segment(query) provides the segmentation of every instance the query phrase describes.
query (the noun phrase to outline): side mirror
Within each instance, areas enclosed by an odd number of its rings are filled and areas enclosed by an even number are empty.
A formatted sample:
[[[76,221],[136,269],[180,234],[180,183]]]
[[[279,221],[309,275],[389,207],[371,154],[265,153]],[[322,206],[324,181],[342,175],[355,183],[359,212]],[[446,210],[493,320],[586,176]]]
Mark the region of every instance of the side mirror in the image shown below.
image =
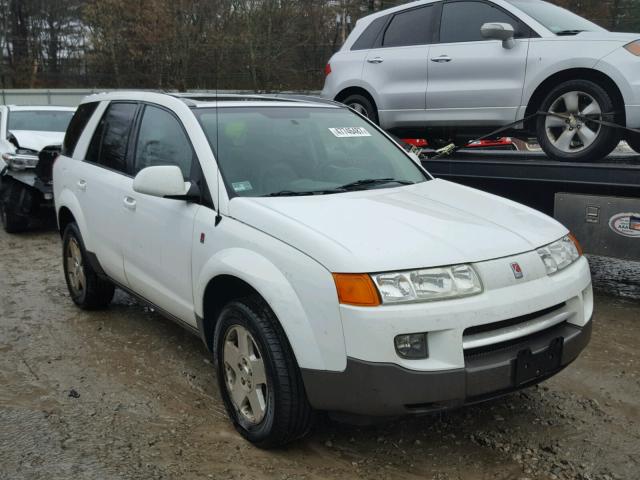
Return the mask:
[[[503,48],[508,49],[512,49],[515,45],[515,32],[513,26],[507,23],[484,23],[481,28],[481,33],[482,37],[487,39],[502,40]]]
[[[145,168],[138,173],[134,179],[133,186],[134,191],[140,193],[163,198],[167,197],[172,198],[186,197],[190,184],[184,181],[183,174],[179,167],[175,166],[154,166]]]

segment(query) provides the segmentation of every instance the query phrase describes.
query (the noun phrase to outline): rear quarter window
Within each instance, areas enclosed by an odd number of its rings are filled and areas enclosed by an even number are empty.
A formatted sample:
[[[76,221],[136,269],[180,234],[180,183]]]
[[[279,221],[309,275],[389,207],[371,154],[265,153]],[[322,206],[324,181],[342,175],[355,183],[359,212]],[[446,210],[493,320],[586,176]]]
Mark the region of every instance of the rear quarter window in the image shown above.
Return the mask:
[[[369,26],[365,28],[363,32],[353,45],[351,50],[364,50],[374,48],[388,19],[388,16],[384,16],[373,20]]]
[[[98,105],[98,102],[93,102],[80,105],[76,111],[67,129],[63,142],[61,154],[70,157],[72,156],[76,146],[89,120],[95,111]]]

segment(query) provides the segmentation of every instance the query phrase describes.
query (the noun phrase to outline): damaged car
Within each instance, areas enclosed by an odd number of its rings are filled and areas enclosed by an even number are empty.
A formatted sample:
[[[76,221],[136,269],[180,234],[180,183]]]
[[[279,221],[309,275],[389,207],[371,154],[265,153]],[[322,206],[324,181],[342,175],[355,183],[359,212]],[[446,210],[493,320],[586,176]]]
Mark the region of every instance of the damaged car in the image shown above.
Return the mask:
[[[59,151],[68,125],[76,109],[68,107],[34,106],[0,106],[0,216],[4,229],[11,234],[27,229],[31,218],[38,216],[52,206],[52,194],[51,171],[52,163]]]

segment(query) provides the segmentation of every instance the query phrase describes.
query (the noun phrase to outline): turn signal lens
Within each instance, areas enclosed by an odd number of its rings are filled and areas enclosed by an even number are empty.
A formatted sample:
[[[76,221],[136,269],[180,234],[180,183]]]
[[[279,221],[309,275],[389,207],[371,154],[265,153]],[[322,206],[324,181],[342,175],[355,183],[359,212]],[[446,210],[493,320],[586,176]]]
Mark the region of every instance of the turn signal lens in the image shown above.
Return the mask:
[[[333,274],[340,304],[371,307],[380,305],[381,301],[377,290],[370,276],[366,274]]]
[[[584,251],[581,245],[577,239],[574,234],[570,233],[569,236],[569,238],[573,243],[576,248],[579,255],[579,256],[583,256]]]
[[[632,42],[624,46],[625,49],[631,53],[636,56],[640,56],[640,40],[639,40]]]

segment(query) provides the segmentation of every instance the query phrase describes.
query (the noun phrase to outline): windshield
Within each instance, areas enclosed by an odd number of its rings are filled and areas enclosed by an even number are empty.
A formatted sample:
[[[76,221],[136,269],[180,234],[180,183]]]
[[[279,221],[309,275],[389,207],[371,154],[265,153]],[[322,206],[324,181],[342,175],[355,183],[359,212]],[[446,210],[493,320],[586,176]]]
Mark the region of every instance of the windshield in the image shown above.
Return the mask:
[[[583,31],[605,31],[603,28],[565,9],[541,0],[508,0],[515,6],[540,23],[552,32],[558,34],[574,34]]]
[[[65,132],[68,125],[74,113],[73,111],[58,111],[46,110],[38,111],[34,110],[32,111],[11,111],[8,118],[8,130],[23,130],[53,132]]]
[[[345,109],[309,107],[237,107],[219,109],[219,119],[214,108],[199,108],[194,111],[217,157],[224,180],[230,194],[244,197],[339,193],[356,189],[395,187],[401,185],[423,182],[429,179],[405,153],[369,123],[354,113]]]

